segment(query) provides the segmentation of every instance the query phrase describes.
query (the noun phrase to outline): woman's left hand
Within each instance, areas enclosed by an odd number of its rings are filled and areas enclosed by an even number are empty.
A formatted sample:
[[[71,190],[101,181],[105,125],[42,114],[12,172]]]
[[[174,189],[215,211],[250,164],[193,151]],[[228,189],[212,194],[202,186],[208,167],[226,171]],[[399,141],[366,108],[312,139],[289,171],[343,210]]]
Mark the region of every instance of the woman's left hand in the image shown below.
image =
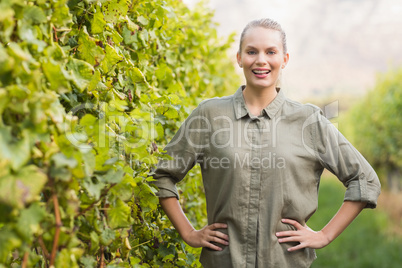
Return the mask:
[[[296,246],[289,248],[288,251],[293,251],[298,250],[304,248],[311,248],[318,249],[324,247],[330,243],[330,239],[321,231],[316,232],[311,229],[306,225],[306,226],[301,225],[300,223],[294,220],[288,219],[282,219],[282,222],[293,225],[296,229],[296,231],[287,231],[277,232],[276,234],[279,243],[294,242],[299,242],[300,244]]]

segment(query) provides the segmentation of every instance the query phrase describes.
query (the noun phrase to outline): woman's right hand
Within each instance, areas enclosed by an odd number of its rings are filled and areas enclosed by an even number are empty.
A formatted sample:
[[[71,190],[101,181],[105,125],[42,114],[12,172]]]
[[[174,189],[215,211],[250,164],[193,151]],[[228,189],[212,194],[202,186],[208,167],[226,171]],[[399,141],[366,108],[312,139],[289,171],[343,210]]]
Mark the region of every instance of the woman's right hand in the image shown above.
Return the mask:
[[[210,225],[206,226],[200,230],[193,229],[184,235],[183,233],[183,239],[186,243],[192,247],[205,247],[213,250],[220,251],[223,249],[210,242],[215,242],[224,245],[229,245],[229,237],[228,235],[216,230],[217,229],[226,229],[228,224],[219,223],[215,223]]]
[[[200,230],[195,230],[185,215],[176,197],[169,197],[167,198],[160,198],[160,203],[162,207],[166,214],[169,218],[180,235],[187,244],[193,247],[204,247],[209,248],[213,250],[221,251],[223,249],[211,243],[214,242],[219,243],[223,245],[228,245],[228,239],[229,241],[229,236],[215,229],[226,229],[228,224],[220,223],[215,223],[205,227]]]

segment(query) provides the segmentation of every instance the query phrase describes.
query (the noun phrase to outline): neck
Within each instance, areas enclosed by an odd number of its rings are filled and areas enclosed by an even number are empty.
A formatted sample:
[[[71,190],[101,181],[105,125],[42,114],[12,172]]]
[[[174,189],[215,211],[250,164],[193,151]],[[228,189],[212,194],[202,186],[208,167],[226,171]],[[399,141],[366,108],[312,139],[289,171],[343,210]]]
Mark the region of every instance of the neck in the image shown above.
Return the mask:
[[[249,88],[246,86],[247,87],[243,90],[243,94],[247,107],[252,114],[257,116],[261,114],[262,110],[266,107],[274,100],[277,95],[277,93],[276,88],[269,89],[265,90],[253,90]]]

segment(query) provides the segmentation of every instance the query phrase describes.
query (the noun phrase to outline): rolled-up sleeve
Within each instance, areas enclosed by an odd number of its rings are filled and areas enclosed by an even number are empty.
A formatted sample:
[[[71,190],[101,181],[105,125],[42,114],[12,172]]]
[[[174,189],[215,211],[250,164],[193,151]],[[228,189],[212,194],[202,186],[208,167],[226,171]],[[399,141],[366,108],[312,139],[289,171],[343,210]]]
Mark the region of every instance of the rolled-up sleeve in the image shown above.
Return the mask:
[[[328,119],[323,116],[321,111],[317,111],[317,122],[315,130],[313,134],[316,156],[324,167],[337,176],[340,181],[347,187],[344,199],[346,201],[356,201],[367,202],[367,208],[375,208],[377,204],[377,200],[380,193],[381,187],[377,174],[367,161],[338,130]]]
[[[208,144],[205,138],[206,137],[205,133],[208,132],[210,127],[206,118],[202,113],[201,103],[189,116],[184,122],[173,138],[165,148],[166,153],[172,158],[168,160],[164,159],[159,161],[153,176],[154,179],[153,184],[159,188],[159,190],[156,194],[159,198],[174,197],[179,198],[179,194],[176,187],[176,183],[180,182],[203,155],[203,151]]]

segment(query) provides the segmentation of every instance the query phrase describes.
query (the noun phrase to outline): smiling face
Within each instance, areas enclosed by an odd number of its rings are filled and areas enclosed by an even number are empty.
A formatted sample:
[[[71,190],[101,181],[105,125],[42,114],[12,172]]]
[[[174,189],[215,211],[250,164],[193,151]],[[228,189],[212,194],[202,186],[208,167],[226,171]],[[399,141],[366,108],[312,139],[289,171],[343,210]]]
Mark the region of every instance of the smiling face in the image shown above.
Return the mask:
[[[276,85],[281,73],[281,69],[283,69],[289,60],[289,55],[284,53],[281,34],[279,31],[260,27],[257,27],[248,29],[242,41],[241,51],[237,52],[237,60],[240,66],[243,70],[246,81],[246,88],[259,91],[262,90],[275,90]]]

